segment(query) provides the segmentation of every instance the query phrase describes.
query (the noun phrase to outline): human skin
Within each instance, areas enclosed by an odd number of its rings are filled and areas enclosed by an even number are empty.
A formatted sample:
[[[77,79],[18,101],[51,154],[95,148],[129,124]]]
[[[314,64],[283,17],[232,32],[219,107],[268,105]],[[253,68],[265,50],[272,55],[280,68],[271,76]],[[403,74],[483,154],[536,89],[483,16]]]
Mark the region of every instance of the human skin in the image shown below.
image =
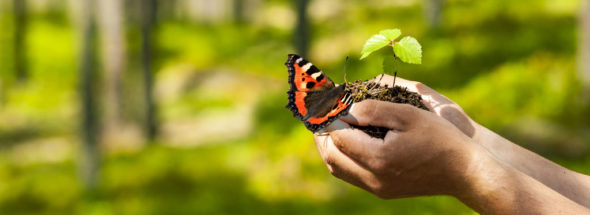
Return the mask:
[[[449,121],[463,132],[492,153],[496,157],[507,165],[511,166],[535,179],[563,195],[584,206],[590,208],[590,177],[570,170],[561,166],[506,139],[472,120],[462,109],[459,105],[425,85],[418,82],[397,78],[396,84],[407,88],[411,91],[415,92],[421,95],[426,106],[437,115]],[[381,84],[392,83],[393,77],[385,75],[382,77],[376,78],[375,81],[380,81]]]
[[[333,175],[350,183],[369,191],[382,198],[395,198],[426,195],[452,195],[477,211],[486,214],[547,214],[556,213],[571,214],[590,213],[587,208],[588,182],[587,176],[570,171],[512,143],[471,120],[458,105],[420,83],[403,80],[398,78],[396,83],[422,95],[424,102],[433,112],[428,112],[409,105],[369,100],[355,104],[348,115],[336,121],[325,132],[315,133],[315,140],[321,156]],[[361,131],[350,128],[349,124],[365,126],[370,125],[391,128],[384,139],[373,138]],[[391,78],[386,76],[379,79],[382,83],[392,83]]]

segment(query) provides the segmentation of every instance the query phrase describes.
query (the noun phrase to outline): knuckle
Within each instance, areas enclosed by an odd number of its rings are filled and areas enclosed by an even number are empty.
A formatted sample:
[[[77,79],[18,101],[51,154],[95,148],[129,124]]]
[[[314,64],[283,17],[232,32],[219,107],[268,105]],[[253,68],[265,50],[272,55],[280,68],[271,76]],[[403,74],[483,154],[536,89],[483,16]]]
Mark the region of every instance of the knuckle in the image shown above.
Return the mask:
[[[324,158],[324,160],[326,164],[327,165],[331,167],[333,167],[335,164],[335,160],[332,156],[326,155]]]
[[[335,177],[339,178],[340,174],[340,172],[335,169],[337,168],[333,168],[335,167],[329,165],[329,168],[328,168],[331,175]]]
[[[316,138],[314,142],[315,142],[316,146],[321,157],[324,158],[326,153],[327,145],[328,138]]]
[[[337,178],[342,178],[343,174],[342,170],[336,166],[332,164],[327,164],[327,166],[331,175]]]
[[[325,160],[325,163],[329,170],[330,174],[338,178],[341,178],[342,174],[342,171],[341,167],[337,164],[336,159],[332,156],[327,156]]]
[[[376,175],[377,174],[381,174],[385,171],[387,170],[388,166],[387,164],[389,163],[385,161],[385,160],[377,158],[374,158],[369,161],[369,165],[371,168],[371,169],[375,170]]]
[[[369,100],[365,100],[357,104],[354,108],[358,110],[360,114],[365,115],[367,115],[369,111],[370,112],[372,104],[373,101]]]
[[[399,104],[403,110],[404,111],[409,114],[415,114],[417,110],[418,109],[413,106],[414,105],[406,104]]]
[[[368,114],[373,119],[377,119],[380,117],[380,113],[385,111],[390,108],[390,103],[386,102],[379,101],[375,100],[370,101],[372,102],[370,107],[368,111],[369,111]]]
[[[330,137],[332,144],[336,144],[340,142],[341,141],[340,132],[342,131],[337,130],[330,132]],[[328,147],[328,143],[326,143],[326,148]]]
[[[426,87],[426,85],[421,82],[417,81],[413,81],[414,86],[418,87],[416,88]]]
[[[365,100],[357,104],[355,104],[355,116],[358,116],[357,120],[363,124],[367,123],[370,121],[374,120],[376,117],[376,106],[380,104],[376,101],[372,100]]]
[[[428,92],[435,92],[434,90],[425,84],[424,84],[420,82],[416,82],[414,83],[416,88],[417,89],[421,91]]]
[[[381,183],[378,181],[373,181],[367,184],[367,185],[370,190],[369,191],[375,194],[380,193],[383,188],[382,183]]]
[[[369,107],[365,114],[369,120],[373,121],[377,119],[379,114],[378,109],[379,111],[380,107],[379,105],[382,104],[376,101],[372,101],[371,100],[372,104],[370,109]]]
[[[384,199],[390,199],[391,197],[391,196],[387,191],[383,183],[379,182],[375,182],[371,184],[370,183],[369,188],[371,193],[372,193],[379,198]]]
[[[381,191],[377,192],[374,192],[375,196],[376,196],[381,199],[385,199],[383,200],[389,199],[389,197],[385,192]]]
[[[419,114],[419,109],[409,104],[399,104],[400,106],[399,111],[403,114],[401,115],[406,117],[402,117],[399,119],[407,123],[406,121],[415,121],[415,119],[414,118],[418,116]],[[413,119],[414,120],[407,120],[409,119]]]
[[[462,109],[462,107],[455,103],[451,101],[452,103],[451,107],[456,109],[457,110],[462,114],[466,115],[465,111]]]
[[[338,142],[334,141],[334,144],[338,150],[346,152],[349,151],[347,147],[347,144],[343,144],[342,142]]]

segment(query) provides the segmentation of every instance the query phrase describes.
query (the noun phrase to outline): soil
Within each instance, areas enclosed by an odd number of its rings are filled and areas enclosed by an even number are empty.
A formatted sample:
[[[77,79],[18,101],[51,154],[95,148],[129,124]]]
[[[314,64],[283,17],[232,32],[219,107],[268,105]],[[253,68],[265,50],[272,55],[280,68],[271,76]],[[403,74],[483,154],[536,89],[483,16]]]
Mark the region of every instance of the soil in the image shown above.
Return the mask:
[[[429,110],[423,103],[420,95],[414,92],[409,91],[405,88],[398,86],[391,88],[386,85],[382,86],[374,82],[365,81],[365,82],[358,80],[351,83],[347,83],[346,87],[346,91],[351,92],[355,103],[367,99],[373,99],[398,103],[404,103],[412,105],[425,110]],[[362,130],[371,136],[383,139],[390,129],[382,127],[368,126],[354,126],[352,127]]]

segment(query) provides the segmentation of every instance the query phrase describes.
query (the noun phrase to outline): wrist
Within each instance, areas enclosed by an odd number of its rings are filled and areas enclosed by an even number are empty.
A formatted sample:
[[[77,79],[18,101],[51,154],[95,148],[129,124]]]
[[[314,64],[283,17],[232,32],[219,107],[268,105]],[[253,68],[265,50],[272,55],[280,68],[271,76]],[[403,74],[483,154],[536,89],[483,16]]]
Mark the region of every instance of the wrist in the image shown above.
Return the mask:
[[[488,211],[495,211],[501,214],[506,214],[505,207],[505,202],[514,202],[513,195],[506,191],[512,189],[506,185],[511,185],[510,181],[514,178],[515,171],[510,166],[506,166],[483,148],[479,146],[475,146],[471,154],[466,170],[464,171],[462,183],[464,188],[460,190],[454,196],[467,205],[480,213]]]
[[[468,166],[463,176],[463,180],[464,188],[454,196],[464,203],[478,212],[484,214],[551,214],[555,213],[564,214],[588,214],[589,210],[564,196],[540,182],[509,165],[505,164],[484,148],[480,146],[475,148]]]
[[[503,142],[503,138],[494,132],[474,121],[472,121],[472,125],[473,124],[475,128],[475,132],[472,138],[474,141],[485,146],[494,146],[500,144],[500,142]]]
[[[512,166],[514,162],[523,156],[518,153],[519,147],[510,141],[492,131],[485,127],[475,122],[473,122],[476,132],[472,138],[476,144],[482,146],[493,156],[499,161],[502,161],[504,164]]]

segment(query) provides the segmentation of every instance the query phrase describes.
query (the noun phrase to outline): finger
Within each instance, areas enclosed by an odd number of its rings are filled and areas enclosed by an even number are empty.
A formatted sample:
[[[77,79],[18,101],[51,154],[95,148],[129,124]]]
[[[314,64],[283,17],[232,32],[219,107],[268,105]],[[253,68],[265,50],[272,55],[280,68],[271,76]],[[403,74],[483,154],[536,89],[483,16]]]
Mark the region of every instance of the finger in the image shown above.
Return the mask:
[[[395,85],[407,88],[408,90],[413,92],[417,92],[416,84],[420,82],[407,80],[399,77],[395,77]],[[373,79],[371,81],[378,83],[382,86],[388,85],[390,87],[394,80],[394,77],[389,75],[383,74],[377,76]]]
[[[344,129],[350,128],[352,127],[348,124],[338,119],[335,120],[325,128],[326,133],[327,132],[331,132],[332,131]]]
[[[417,108],[410,105],[374,100],[366,100],[353,104],[348,114],[340,118],[343,122],[360,126],[375,126],[398,130],[405,130],[416,118],[419,112]]]
[[[417,83],[416,87],[418,91],[422,96],[424,104],[433,112],[437,115],[445,119],[450,122],[458,128],[465,134],[471,137],[474,135],[475,129],[471,119],[469,117],[460,106],[448,98],[425,85],[420,83]]]
[[[384,144],[383,139],[375,138],[370,136],[364,132],[358,129],[344,129],[342,130],[337,130],[330,133],[330,136],[333,141],[333,143],[337,148],[340,151],[365,168],[370,170],[376,167]]]
[[[466,135],[470,137],[473,137],[475,133],[475,127],[473,123],[472,125],[472,120],[461,110],[453,107],[451,106],[445,106],[447,107],[442,107],[436,111],[437,114],[448,121],[460,130]]]
[[[432,89],[426,85],[419,82],[408,80],[398,77],[396,77],[395,83],[397,86],[404,87],[409,91],[414,92],[419,94],[423,100],[423,103],[431,110],[435,111],[439,106],[449,104],[456,104],[446,97]],[[380,75],[371,80],[378,83],[382,86],[386,85],[392,85],[394,76],[384,75]]]
[[[377,178],[369,171],[365,169],[343,153],[336,148],[331,137],[327,135],[323,135],[315,134],[314,137],[316,145],[324,162],[332,175],[356,186],[368,190],[370,188],[369,184],[373,183]]]
[[[475,131],[474,123],[459,105],[454,102],[445,96],[439,93],[426,85],[419,82],[406,80],[402,78],[397,77],[395,84],[399,86],[405,87],[410,91],[418,93],[421,96],[423,104],[427,106],[429,110],[449,121],[458,128],[466,135],[472,137]],[[393,82],[393,77],[388,75],[379,75],[371,81],[377,82],[381,85],[390,84]]]
[[[417,82],[415,85],[416,92],[421,95],[424,104],[431,110],[436,111],[439,107],[452,105],[450,106],[455,106],[455,108],[461,109],[456,103],[424,84]]]
[[[396,77],[395,81],[395,85],[405,88],[409,91],[417,93],[421,96],[423,102],[429,110],[434,110],[434,107],[440,103],[435,98],[439,98],[438,93],[425,85],[419,82],[407,80],[399,77]],[[388,75],[382,74],[373,79],[373,81],[378,83],[382,86],[386,85],[390,86],[393,82],[394,77]]]

